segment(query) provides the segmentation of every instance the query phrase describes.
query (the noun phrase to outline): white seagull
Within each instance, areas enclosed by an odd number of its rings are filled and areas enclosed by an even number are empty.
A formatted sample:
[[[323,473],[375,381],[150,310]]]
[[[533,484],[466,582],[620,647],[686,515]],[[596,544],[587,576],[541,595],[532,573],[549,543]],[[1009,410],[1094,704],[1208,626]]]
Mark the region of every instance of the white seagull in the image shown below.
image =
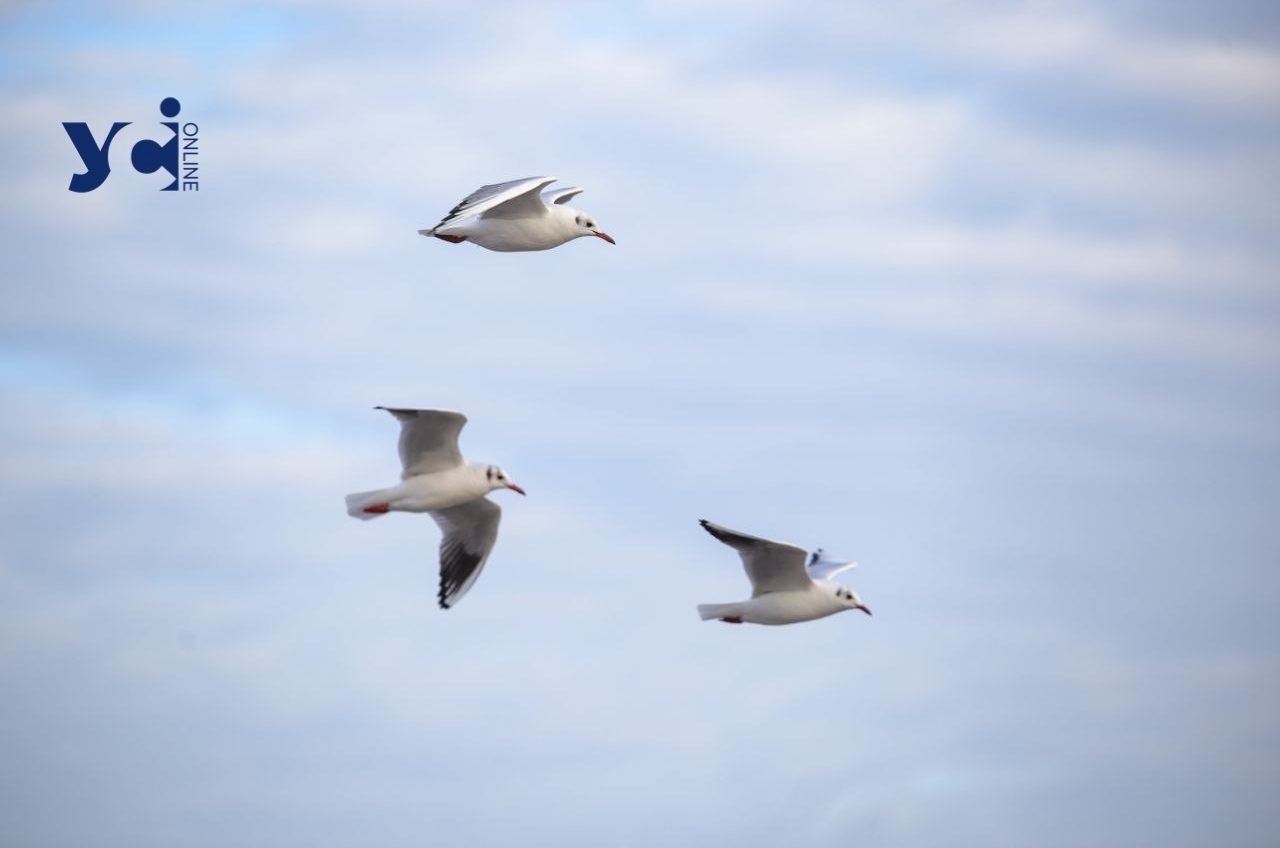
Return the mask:
[[[504,471],[496,465],[468,462],[459,454],[458,435],[468,419],[462,414],[450,411],[390,408],[380,406],[401,422],[399,453],[403,467],[402,482],[394,487],[346,495],[347,512],[352,516],[366,521],[392,511],[429,512],[441,529],[439,604],[445,610],[456,604],[477,579],[495,543],[501,514],[500,506],[485,497],[492,490],[508,488],[524,496],[524,490],[509,479]]]
[[[704,520],[700,523],[710,534],[739,552],[753,589],[750,600],[734,603],[697,605],[702,620],[718,619],[725,622],[739,624],[745,622],[770,625],[790,624],[817,619],[845,610],[856,609],[870,615],[870,611],[853,590],[831,581],[836,574],[856,567],[856,562],[840,562],[822,557],[821,549],[810,558],[806,550],[790,544],[772,541],[737,532]]]
[[[533,251],[551,249],[581,236],[595,236],[616,245],[613,238],[598,229],[594,220],[588,215],[564,204],[583,190],[576,187],[542,191],[557,178],[543,176],[483,186],[458,203],[434,228],[417,230],[420,234],[455,243],[469,241],[493,251]]]

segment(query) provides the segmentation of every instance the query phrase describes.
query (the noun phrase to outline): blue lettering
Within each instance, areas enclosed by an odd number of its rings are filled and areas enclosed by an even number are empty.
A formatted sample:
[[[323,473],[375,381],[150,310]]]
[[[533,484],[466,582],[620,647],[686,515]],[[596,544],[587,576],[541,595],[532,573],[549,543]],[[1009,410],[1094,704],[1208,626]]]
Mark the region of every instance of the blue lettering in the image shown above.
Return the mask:
[[[91,191],[99,187],[110,173],[108,151],[117,132],[129,124],[129,122],[115,122],[101,146],[98,145],[86,123],[82,122],[63,122],[63,126],[86,167],[85,173],[72,175],[68,190],[82,193]]]

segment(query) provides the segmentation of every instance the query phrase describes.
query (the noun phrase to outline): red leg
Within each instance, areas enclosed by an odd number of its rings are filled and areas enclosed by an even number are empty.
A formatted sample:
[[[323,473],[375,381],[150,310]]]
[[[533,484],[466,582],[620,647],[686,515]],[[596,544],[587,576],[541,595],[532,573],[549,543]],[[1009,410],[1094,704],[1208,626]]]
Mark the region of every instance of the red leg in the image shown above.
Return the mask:
[[[375,504],[364,508],[363,511],[367,513],[383,514],[389,512],[389,504]]]
[[[728,616],[720,619],[722,622],[734,624],[743,624],[743,619],[738,616]]]
[[[465,241],[466,237],[462,236],[439,234],[434,234],[436,238],[456,244]]]

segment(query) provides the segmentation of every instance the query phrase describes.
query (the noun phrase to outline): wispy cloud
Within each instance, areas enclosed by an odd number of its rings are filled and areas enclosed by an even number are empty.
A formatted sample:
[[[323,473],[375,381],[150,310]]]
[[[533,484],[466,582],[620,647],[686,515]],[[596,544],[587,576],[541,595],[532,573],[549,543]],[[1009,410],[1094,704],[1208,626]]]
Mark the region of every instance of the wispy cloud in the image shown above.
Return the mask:
[[[1276,48],[1266,30],[1240,37],[1243,7],[1197,29],[1131,6],[671,4],[589,9],[570,2],[464,8],[402,2],[182,9],[142,2],[89,8],[83,22],[35,6],[10,12],[0,84],[5,309],[0,314],[0,686],[0,760],[10,842],[138,845],[210,843],[440,844],[846,844],[850,836],[898,844],[1220,842],[1274,831],[1274,686],[1277,421]],[[465,453],[504,464],[531,492],[506,510],[495,557],[466,603],[446,614],[432,608],[436,531],[429,519],[349,522],[340,495],[396,478],[395,423],[369,407],[384,402],[463,408]],[[875,618],[772,629],[704,625],[692,606],[747,591],[735,556],[697,528],[701,516],[850,555]],[[526,255],[498,255],[415,235],[479,182],[549,172],[587,189],[579,200],[620,240]],[[164,197],[115,150],[109,183],[87,196],[65,191],[77,162],[60,122],[129,120],[140,138],[169,93],[202,122],[205,182],[199,195]]]

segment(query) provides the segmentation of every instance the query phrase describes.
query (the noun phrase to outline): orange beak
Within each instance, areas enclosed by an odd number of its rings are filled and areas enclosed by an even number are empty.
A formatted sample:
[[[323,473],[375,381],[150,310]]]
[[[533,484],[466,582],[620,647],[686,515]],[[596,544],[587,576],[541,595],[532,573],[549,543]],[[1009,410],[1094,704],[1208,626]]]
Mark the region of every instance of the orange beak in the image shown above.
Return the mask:
[[[605,233],[601,231],[594,231],[594,235],[608,242],[608,243],[616,245],[615,241],[612,237]]]

